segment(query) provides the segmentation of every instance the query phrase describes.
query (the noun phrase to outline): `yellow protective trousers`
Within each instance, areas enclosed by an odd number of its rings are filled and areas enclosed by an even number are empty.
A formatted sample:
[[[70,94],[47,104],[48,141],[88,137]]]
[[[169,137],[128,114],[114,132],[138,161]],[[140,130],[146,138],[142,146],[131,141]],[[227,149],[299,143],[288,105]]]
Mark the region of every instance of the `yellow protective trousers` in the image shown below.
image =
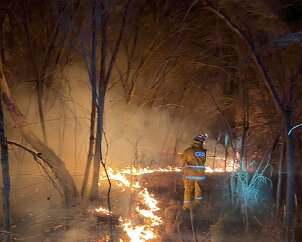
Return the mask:
[[[200,204],[203,199],[202,192],[203,181],[191,179],[186,179],[188,178],[184,179],[184,202],[183,207],[186,208],[190,208],[191,205],[193,205],[192,202],[192,197],[194,194],[194,205],[196,205]]]

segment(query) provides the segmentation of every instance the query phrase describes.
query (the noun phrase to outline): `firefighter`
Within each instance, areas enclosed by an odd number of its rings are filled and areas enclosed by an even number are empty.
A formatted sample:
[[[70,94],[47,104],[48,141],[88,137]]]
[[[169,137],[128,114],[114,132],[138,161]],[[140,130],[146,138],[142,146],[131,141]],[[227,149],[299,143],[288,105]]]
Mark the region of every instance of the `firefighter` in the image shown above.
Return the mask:
[[[183,168],[184,174],[184,200],[183,209],[188,210],[193,205],[192,198],[192,194],[194,194],[194,205],[197,206],[200,204],[203,199],[202,191],[202,187],[204,183],[205,179],[205,167],[204,165],[206,161],[206,150],[203,146],[207,135],[206,133],[202,133],[193,139],[191,147],[187,148],[182,155]]]

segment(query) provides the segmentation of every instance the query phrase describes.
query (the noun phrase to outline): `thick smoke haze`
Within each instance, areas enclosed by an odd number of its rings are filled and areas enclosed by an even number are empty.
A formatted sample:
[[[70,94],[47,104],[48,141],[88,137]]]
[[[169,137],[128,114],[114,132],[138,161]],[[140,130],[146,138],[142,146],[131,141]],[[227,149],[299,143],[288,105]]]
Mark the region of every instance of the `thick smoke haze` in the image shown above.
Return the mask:
[[[184,119],[184,121],[177,117],[172,118],[169,111],[161,108],[139,107],[132,104],[126,104],[122,97],[118,95],[115,91],[109,91],[106,97],[104,121],[105,119],[103,151],[104,156],[108,165],[115,166],[121,166],[130,165],[134,159],[138,158],[144,162],[140,165],[146,165],[159,161],[164,162],[162,155],[166,153],[173,152],[175,141],[177,137],[179,141],[177,152],[181,152],[186,146],[190,145],[192,138],[200,132],[205,130],[199,130],[203,125],[193,120]],[[69,85],[63,86],[62,82],[53,87],[47,91],[48,105],[45,106],[46,112],[46,120],[49,144],[60,156],[65,162],[74,175],[81,176],[83,173],[88,149],[91,99],[91,93],[87,73],[85,69],[79,64],[70,68],[62,76],[68,80]],[[38,122],[38,113],[36,104],[34,90],[25,85],[17,88],[15,93],[16,101],[23,113],[27,114],[27,119],[35,133],[41,137],[40,126]],[[12,139],[18,139],[13,132],[13,127],[7,130]],[[207,147],[212,146],[212,142],[208,142]]]
[[[192,138],[202,131],[207,131],[207,125],[204,119],[204,124],[199,121],[186,118],[182,119],[176,116],[172,117],[168,109],[144,107],[138,107],[132,104],[128,104],[113,90],[107,93],[105,105],[103,155],[108,166],[117,167],[132,166],[136,161],[140,167],[148,166],[163,167],[167,165],[180,166],[179,154],[191,143]],[[61,75],[63,81],[57,80],[55,85],[46,90],[47,101],[44,107],[48,140],[48,144],[63,160],[79,187],[81,186],[88,151],[91,97],[91,92],[86,69],[79,64],[71,67]],[[59,195],[39,166],[30,155],[12,146],[10,151],[12,184],[14,188],[12,192],[12,207],[14,207],[14,214],[25,221],[32,221],[34,225],[33,229],[40,235],[47,227],[47,222],[43,224],[36,223],[44,216],[51,218],[58,213],[57,208],[60,204],[61,200]],[[29,84],[24,84],[16,87],[13,94],[17,104],[25,115],[33,131],[42,139],[41,130],[36,102],[35,89]],[[85,232],[87,227],[84,222],[62,236],[63,241],[75,241],[74,238],[87,238]],[[22,143],[22,140],[7,118],[6,122],[8,139],[14,141]],[[209,157],[213,155],[215,140],[211,137],[206,143]],[[224,149],[218,145],[217,154],[222,153]],[[212,158],[208,158],[208,165],[212,166]],[[102,191],[107,190],[107,182],[102,187]],[[130,202],[129,198],[125,198],[126,205]],[[176,151],[175,146],[176,138],[178,141]],[[27,198],[25,194],[33,194]],[[175,150],[177,155],[172,155]],[[24,207],[30,208],[24,211]]]

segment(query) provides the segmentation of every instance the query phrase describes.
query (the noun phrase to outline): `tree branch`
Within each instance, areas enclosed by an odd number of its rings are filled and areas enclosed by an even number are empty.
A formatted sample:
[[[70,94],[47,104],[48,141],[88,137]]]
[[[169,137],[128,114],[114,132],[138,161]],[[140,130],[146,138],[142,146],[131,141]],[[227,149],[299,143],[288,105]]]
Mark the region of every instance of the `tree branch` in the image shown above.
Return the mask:
[[[64,198],[64,194],[63,193],[56,182],[55,181],[50,173],[40,160],[41,160],[47,164],[47,165],[53,169],[47,160],[43,158],[41,153],[37,153],[34,151],[18,143],[11,141],[7,141],[5,142],[9,145],[15,146],[23,150],[24,150],[32,155],[34,159],[43,169],[45,173],[49,179],[51,183],[59,193],[60,194],[62,198]]]
[[[208,9],[215,14],[226,23],[227,26],[239,36],[239,37],[248,48],[251,54],[253,60],[255,64],[258,68],[268,90],[274,102],[276,107],[280,114],[283,119],[284,117],[284,109],[281,101],[276,91],[265,67],[254,45],[254,44],[242,30],[221,10],[216,9],[211,3],[206,0],[202,1]]]

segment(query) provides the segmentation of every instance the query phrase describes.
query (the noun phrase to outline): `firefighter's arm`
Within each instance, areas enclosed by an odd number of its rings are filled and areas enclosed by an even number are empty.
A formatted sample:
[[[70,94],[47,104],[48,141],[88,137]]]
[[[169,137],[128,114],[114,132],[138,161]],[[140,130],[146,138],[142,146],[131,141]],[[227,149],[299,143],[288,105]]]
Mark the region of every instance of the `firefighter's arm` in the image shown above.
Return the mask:
[[[204,158],[204,165],[206,163],[206,159],[207,155],[206,157],[207,150],[205,148],[204,153],[205,153]]]
[[[182,167],[186,167],[188,164],[188,152],[186,149],[181,156],[182,163]]]
[[[184,151],[181,155],[180,160],[181,158],[181,167],[184,167],[185,161],[185,153]]]

